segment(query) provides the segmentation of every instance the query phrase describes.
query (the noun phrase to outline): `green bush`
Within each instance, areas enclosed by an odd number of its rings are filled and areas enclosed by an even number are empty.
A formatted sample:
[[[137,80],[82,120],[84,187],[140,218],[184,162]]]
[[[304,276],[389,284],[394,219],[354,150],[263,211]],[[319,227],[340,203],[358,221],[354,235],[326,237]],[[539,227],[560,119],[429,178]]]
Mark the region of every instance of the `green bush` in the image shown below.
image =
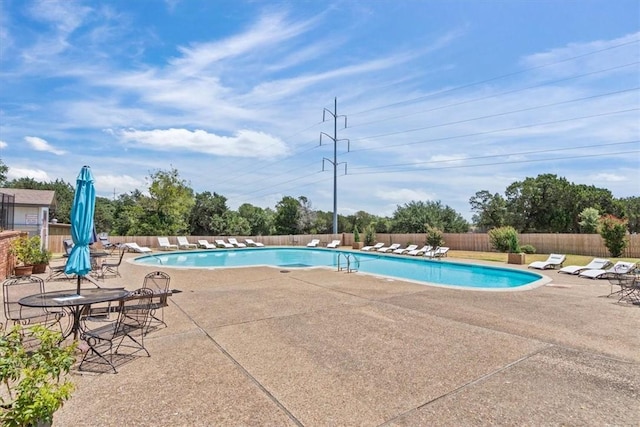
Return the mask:
[[[526,254],[535,254],[536,252],[536,248],[533,246],[528,244],[526,245],[520,246],[520,251]]]
[[[598,225],[598,232],[604,240],[605,245],[609,251],[612,257],[620,257],[628,244],[628,240],[626,236],[627,230],[627,221],[618,218],[612,215],[605,215],[600,218]]]
[[[435,227],[430,227],[432,226],[427,225],[426,230],[426,244],[431,246],[434,248],[442,246],[444,243],[443,235],[442,231]]]
[[[517,231],[512,226],[505,226],[492,229],[487,233],[492,247],[499,252],[519,253],[521,250],[519,244]]]
[[[358,243],[359,241],[360,243],[360,236],[359,231],[356,225],[354,228],[353,236],[354,234],[354,242]]]
[[[365,233],[365,239],[364,244],[368,246],[374,245],[376,236],[374,226],[370,225],[366,228]]]
[[[34,426],[41,422],[52,422],[54,413],[62,406],[64,401],[69,399],[74,388],[73,384],[66,376],[75,361],[74,353],[77,345],[75,342],[66,346],[61,343],[61,333],[50,330],[39,324],[24,329],[18,324],[6,333],[3,329],[0,338],[0,381],[6,388],[6,394],[0,392],[0,425],[10,427]]]

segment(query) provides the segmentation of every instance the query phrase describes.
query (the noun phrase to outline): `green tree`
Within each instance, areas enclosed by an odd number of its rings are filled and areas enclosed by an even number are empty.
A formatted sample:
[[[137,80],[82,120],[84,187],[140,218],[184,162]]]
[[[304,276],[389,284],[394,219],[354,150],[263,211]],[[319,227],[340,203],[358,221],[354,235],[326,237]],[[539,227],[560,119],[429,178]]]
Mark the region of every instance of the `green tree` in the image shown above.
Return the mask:
[[[180,178],[176,168],[169,170],[158,170],[150,174],[149,197],[143,207],[147,214],[145,225],[150,227],[154,231],[149,230],[145,235],[175,235],[189,233],[188,217],[195,202],[193,192],[186,181]]]
[[[617,206],[610,191],[592,186],[574,184],[552,174],[541,174],[534,178],[529,177],[520,182],[515,182],[508,186],[505,193],[507,212],[507,222],[521,232],[575,233],[580,230],[579,215],[585,208],[592,207],[603,213],[616,213]]]
[[[320,211],[316,211],[315,220],[313,225],[311,229],[311,234],[328,234],[332,233],[333,223],[333,214],[330,212]]]
[[[290,196],[285,196],[276,204],[276,212],[274,218],[274,224],[276,233],[281,235],[294,234],[298,234],[299,231],[298,227],[300,222],[300,205],[297,199]]]
[[[225,235],[228,228],[226,222],[225,216],[229,210],[226,204],[226,198],[214,192],[213,194],[207,191],[196,195],[194,205],[189,214],[188,220],[190,229],[193,235],[201,235],[205,236],[214,235]]]
[[[505,199],[498,193],[492,194],[485,190],[476,192],[470,199],[469,202],[474,213],[472,221],[480,230],[485,231],[492,228],[505,225],[507,212]]]
[[[507,222],[521,232],[563,232],[568,229],[573,220],[571,212],[566,210],[565,203],[569,197],[571,184],[566,179],[550,174],[544,174],[534,178],[527,178],[521,182],[515,182],[508,187],[505,193],[509,217]]]
[[[454,210],[448,206],[443,206],[440,201],[417,202],[413,201],[402,206],[398,206],[393,215],[391,232],[398,233],[418,233],[425,232],[425,226],[428,225],[450,233],[467,232],[469,226],[466,220]]]
[[[6,166],[2,160],[1,158],[0,160],[0,187],[6,187],[7,180],[8,166]]]
[[[238,214],[248,222],[250,229],[249,234],[254,236],[271,234],[271,220],[269,211],[245,202],[238,209]]]
[[[623,198],[616,201],[620,207],[621,213],[624,218],[628,221],[627,226],[630,233],[640,233],[640,197],[636,196],[632,197]]]
[[[116,201],[113,202],[114,212],[113,211],[112,234],[124,236],[139,235],[144,235],[141,224],[143,223],[145,212],[142,207],[142,202],[146,197],[139,190],[135,190],[128,194],[121,194]]]
[[[298,222],[297,227],[298,233],[302,234],[306,234],[310,233],[312,229],[315,222],[316,216],[316,212],[313,210],[311,201],[305,196],[299,196],[298,199],[299,206],[298,210],[299,210]]]
[[[612,257],[620,257],[628,244],[628,240],[626,236],[627,230],[627,224],[626,220],[622,220],[612,215],[605,215],[600,218],[598,231],[604,241],[605,245],[609,251]]]
[[[251,234],[251,228],[249,222],[244,218],[234,211],[227,211],[224,216],[224,221],[226,226],[225,230],[224,235],[228,235],[232,236],[239,235],[247,235]]]
[[[587,234],[592,234],[597,232],[600,215],[598,210],[594,208],[585,208],[579,215],[579,223],[581,232]]]

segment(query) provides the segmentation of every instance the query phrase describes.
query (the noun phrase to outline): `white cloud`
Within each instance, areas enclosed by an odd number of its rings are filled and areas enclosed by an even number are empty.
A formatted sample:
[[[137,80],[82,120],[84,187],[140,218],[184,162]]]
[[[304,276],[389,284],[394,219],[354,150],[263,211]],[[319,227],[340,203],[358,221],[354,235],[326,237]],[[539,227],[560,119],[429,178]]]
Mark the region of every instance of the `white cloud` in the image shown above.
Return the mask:
[[[40,169],[31,169],[16,167],[11,166],[7,173],[7,178],[10,180],[22,178],[31,178],[37,181],[43,182],[47,182],[52,181],[46,172]]]
[[[433,195],[427,192],[414,189],[408,189],[392,189],[378,190],[375,194],[375,196],[382,200],[391,201],[397,204],[401,204],[406,203],[413,201],[425,201],[433,199]]]
[[[601,181],[608,182],[622,182],[627,181],[627,177],[610,173],[599,173],[592,176],[593,181],[597,182]]]
[[[58,155],[62,155],[66,153],[66,151],[57,149],[49,144],[46,140],[37,137],[27,136],[23,138],[31,147],[33,149],[37,151],[41,151],[48,152]]]
[[[1,140],[0,141],[0,149],[5,148],[9,145],[5,142]]]
[[[95,183],[96,191],[106,197],[113,196],[114,191],[116,195],[129,192],[133,187],[141,190],[146,187],[146,184],[143,180],[137,179],[128,175],[95,175]]]
[[[287,147],[283,141],[266,133],[247,130],[241,130],[232,136],[220,136],[202,130],[172,129],[144,131],[133,130],[123,130],[117,133],[124,142],[138,144],[143,147],[163,151],[181,151],[185,150],[219,156],[267,158],[283,155],[287,153]]]

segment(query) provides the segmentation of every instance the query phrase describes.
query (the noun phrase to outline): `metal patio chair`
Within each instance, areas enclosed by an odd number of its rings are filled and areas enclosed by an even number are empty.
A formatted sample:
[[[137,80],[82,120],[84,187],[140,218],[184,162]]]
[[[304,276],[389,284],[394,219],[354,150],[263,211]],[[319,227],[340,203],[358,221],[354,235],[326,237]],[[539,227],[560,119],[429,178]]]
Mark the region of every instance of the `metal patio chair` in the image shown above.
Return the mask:
[[[168,304],[168,297],[170,293],[169,287],[170,283],[170,277],[168,274],[161,271],[155,271],[146,275],[143,282],[143,289],[151,289],[153,292],[153,297],[151,303],[151,312],[149,318],[149,323],[147,326],[147,332],[153,327],[155,328],[161,325],[167,326],[164,320],[164,309]]]
[[[78,369],[82,371],[84,363],[103,365],[107,365],[117,374],[116,365],[120,359],[124,360],[133,357],[140,352],[144,352],[147,356],[151,356],[144,345],[144,336],[149,317],[151,300],[153,293],[150,289],[138,289],[122,300],[119,307],[117,320],[109,322],[100,322],[97,327],[91,327],[87,321],[80,338],[85,340],[89,348],[84,355]],[[120,348],[128,349],[127,353],[119,353]]]
[[[122,262],[125,252],[124,248],[120,250],[119,256],[117,262],[103,262],[100,267],[100,271],[99,273],[100,277],[104,279],[107,275],[111,275],[114,277],[121,277],[118,269]]]
[[[65,314],[64,312],[37,307],[28,307],[20,305],[18,301],[24,297],[45,292],[44,281],[40,277],[34,276],[22,276],[8,279],[3,282],[4,313],[7,321],[25,326],[37,324],[41,324],[49,327],[57,325],[64,335],[64,327],[61,321]]]

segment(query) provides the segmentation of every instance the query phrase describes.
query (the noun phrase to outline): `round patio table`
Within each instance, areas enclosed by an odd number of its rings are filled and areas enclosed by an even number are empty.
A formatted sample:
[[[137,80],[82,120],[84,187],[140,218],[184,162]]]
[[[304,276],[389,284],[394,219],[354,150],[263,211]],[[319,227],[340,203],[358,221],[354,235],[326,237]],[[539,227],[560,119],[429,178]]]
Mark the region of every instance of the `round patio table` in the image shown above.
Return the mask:
[[[81,313],[85,307],[94,304],[103,302],[116,301],[128,296],[130,292],[122,288],[98,288],[94,289],[84,289],[78,294],[76,289],[53,291],[27,296],[18,301],[20,305],[29,307],[52,308],[61,308],[69,312],[72,317],[73,321],[71,330],[64,335],[64,339],[73,333],[75,339],[77,339]]]

